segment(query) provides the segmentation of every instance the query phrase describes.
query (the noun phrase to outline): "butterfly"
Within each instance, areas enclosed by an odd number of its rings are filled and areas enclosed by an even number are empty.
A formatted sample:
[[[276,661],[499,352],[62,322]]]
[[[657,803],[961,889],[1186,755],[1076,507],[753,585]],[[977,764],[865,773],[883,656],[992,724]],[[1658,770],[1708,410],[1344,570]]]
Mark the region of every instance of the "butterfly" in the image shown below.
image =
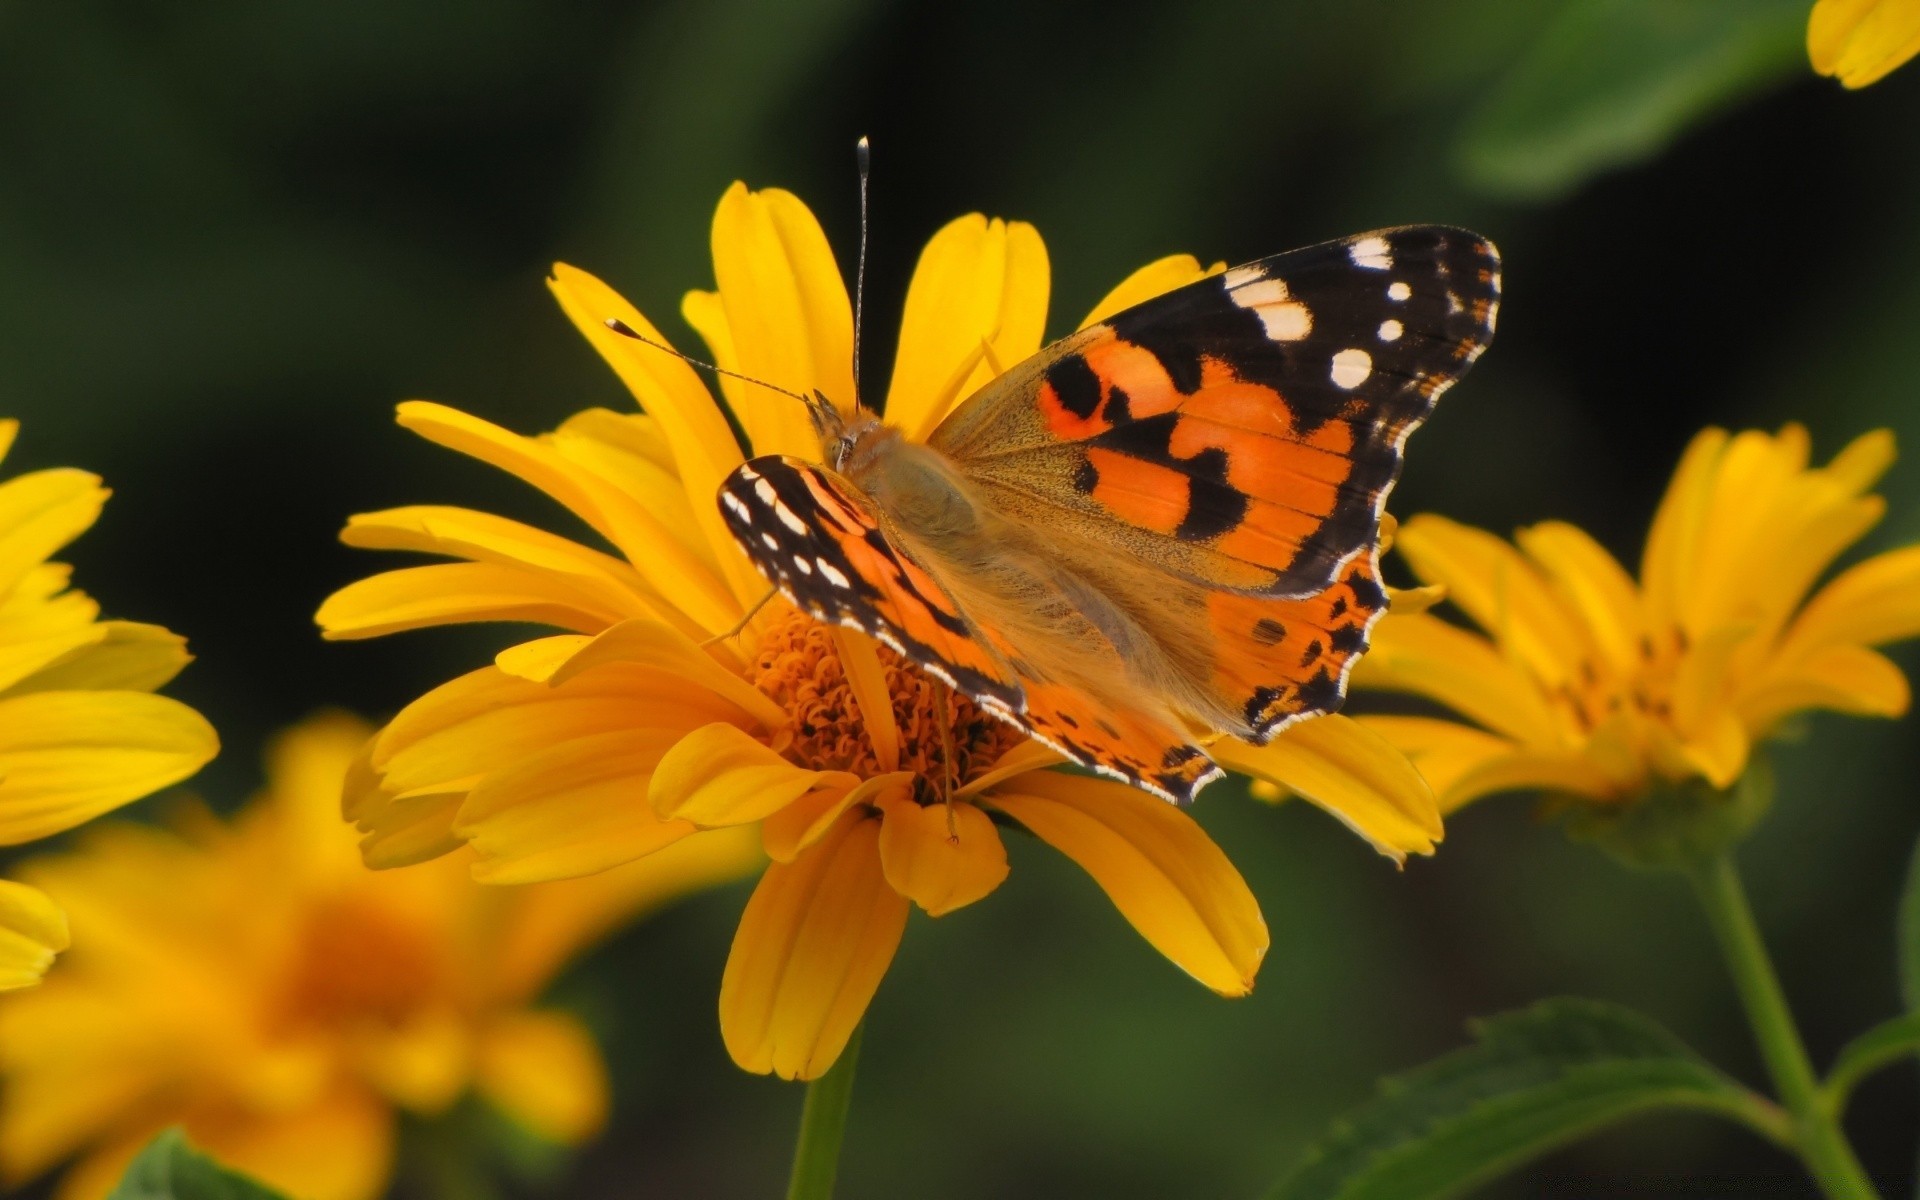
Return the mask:
[[[802,611],[871,634],[997,716],[1087,767],[1184,805],[1221,772],[1198,743],[1220,733],[1261,745],[1290,723],[1340,707],[1349,675],[1387,601],[1377,567],[1383,504],[1400,471],[1405,438],[1489,345],[1500,294],[1499,255],[1490,241],[1454,227],[1415,226],[1383,230],[1265,258],[1165,293],[1056,342],[981,387],[917,444],[864,408],[846,419],[818,393],[808,403],[822,446],[820,462],[773,454],[747,460],[722,483],[717,499],[731,533],[759,571]]]

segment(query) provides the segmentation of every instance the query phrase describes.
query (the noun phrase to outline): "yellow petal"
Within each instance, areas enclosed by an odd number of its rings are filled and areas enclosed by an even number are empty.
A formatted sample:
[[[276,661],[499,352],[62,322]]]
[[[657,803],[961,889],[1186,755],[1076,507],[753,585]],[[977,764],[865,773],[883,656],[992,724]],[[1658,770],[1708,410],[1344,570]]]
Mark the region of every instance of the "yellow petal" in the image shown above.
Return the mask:
[[[632,862],[595,875],[519,890],[490,943],[489,965],[492,976],[481,991],[497,1004],[523,1005],[539,994],[570,959],[599,939],[622,928],[640,916],[699,889],[735,880],[765,863],[752,827],[699,832]]]
[[[28,473],[0,483],[0,595],[4,595],[50,556],[93,525],[109,495],[96,475],[75,469],[59,468]]]
[[[1700,526],[1712,495],[1716,474],[1730,437],[1724,430],[1709,427],[1692,438],[1658,507],[1648,536],[1640,571],[1649,629],[1663,629],[1679,624],[1682,600],[1692,585],[1699,554]]]
[[[899,766],[900,733],[884,668],[879,659],[875,642],[860,630],[834,625],[829,631],[879,766],[890,773]]]
[[[1832,644],[1798,655],[1795,659],[1772,666],[1758,684],[1738,698],[1738,709],[1747,727],[1757,736],[1769,732],[1779,721],[1799,710],[1821,708],[1862,716],[1896,717],[1904,714],[1910,705],[1910,686],[1899,667],[1883,655],[1860,645]]]
[[[327,598],[315,618],[327,640],[364,639],[412,629],[468,622],[499,621],[546,625],[592,634],[630,616],[590,588],[579,587],[566,575],[514,566],[471,562],[427,565],[384,572],[343,587]]]
[[[1716,710],[1699,728],[1688,733],[1679,744],[1679,752],[1688,765],[1716,789],[1727,789],[1741,776],[1747,764],[1750,742],[1745,730],[1735,713],[1729,709]]]
[[[1911,546],[1877,555],[1846,570],[1814,595],[1790,628],[1780,651],[1783,657],[1837,643],[1876,645],[1920,636],[1920,546]]]
[[[1631,577],[1610,553],[1583,530],[1566,522],[1547,521],[1518,532],[1517,542],[1538,563],[1557,590],[1568,611],[1576,615],[1589,640],[1616,674],[1622,676],[1639,666],[1645,623],[1637,590]]]
[[[825,1072],[842,1051],[867,1008],[896,951],[907,918],[908,902],[886,882],[877,846],[881,823],[858,810],[845,814],[836,829],[794,863],[769,866],[742,916],[722,979],[719,1016],[724,1043],[742,1069],[792,1079],[814,1079]]]
[[[748,604],[765,592],[764,582],[736,547],[713,500],[723,479],[744,457],[725,416],[694,372],[682,359],[612,331],[605,322],[612,318],[657,343],[666,341],[652,324],[601,280],[566,264],[555,264],[549,286],[568,316],[615,370],[648,415],[654,419],[671,450],[693,514],[738,601]]]
[[[555,675],[593,641],[592,637],[562,634],[537,639],[500,650],[494,657],[494,664],[502,673],[516,678],[544,684],[551,683]]]
[[[464,801],[452,831],[472,845],[477,855],[472,874],[478,882],[496,884],[530,883],[586,875],[645,856],[695,832],[691,822],[660,819],[648,803],[648,785],[657,763],[682,735],[675,732],[637,729],[597,735],[552,746],[489,775]]]
[[[374,1200],[385,1192],[392,1170],[395,1120],[387,1107],[363,1088],[341,1088],[324,1101],[301,1110],[236,1122],[226,1121],[204,1126],[192,1120],[186,1124],[189,1137],[222,1163],[300,1200]]]
[[[69,930],[65,913],[39,890],[17,882],[0,879],[0,991],[8,991],[31,986],[39,982],[57,954],[69,946]]]
[[[710,632],[727,629],[739,618],[739,605],[702,556],[694,553],[651,511],[629,494],[568,460],[558,448],[542,440],[527,438],[446,406],[417,401],[398,406],[399,424],[431,441],[506,470],[552,496],[613,544],[658,593]]]
[[[1867,86],[1883,77],[1920,52],[1920,5],[1910,0],[1818,0],[1810,17],[1807,38],[1809,54],[1814,69],[1821,74],[1837,77],[1844,86],[1855,89]]]
[[[843,772],[810,771],[794,765],[734,725],[717,722],[692,731],[671,748],[659,762],[649,785],[648,800],[662,820],[684,820],[703,827],[743,824],[764,819],[816,788],[851,788],[860,780]]]
[[[1313,802],[1370,842],[1377,850],[1399,862],[1409,853],[1431,854],[1444,829],[1433,791],[1405,755],[1382,736],[1349,718],[1336,714],[1291,725],[1261,748],[1227,738],[1212,744],[1208,752],[1222,765],[1271,781]]]
[[[853,412],[851,303],[830,247],[814,216],[796,196],[777,188],[754,192],[737,182],[724,194],[714,217],[711,239],[719,306],[706,311],[703,331],[717,327],[713,317],[724,315],[724,335],[709,340],[718,365],[803,395],[820,390],[845,414]],[[821,448],[803,404],[742,381],[723,377],[721,384],[757,455],[778,453],[816,458]],[[703,315],[697,306],[688,317]]]
[[[218,741],[213,729],[197,712],[176,701],[142,692],[39,692],[0,700],[0,844],[16,844],[56,833],[191,776],[217,753]]]
[[[1030,771],[1047,769],[1065,761],[1064,757],[1042,742],[1031,740],[1015,744],[1003,753],[988,770],[968,781],[954,792],[955,797],[965,797],[981,793],[1005,781]]]
[[[1575,676],[1580,658],[1588,650],[1581,629],[1529,562],[1509,543],[1489,533],[1430,514],[1421,514],[1404,523],[1396,549],[1423,580],[1445,585],[1449,598],[1478,623],[1506,653],[1549,687],[1557,687]]]
[[[1483,638],[1427,614],[1390,614],[1373,629],[1371,650],[1357,665],[1351,679],[1360,686],[1414,693],[1436,701],[1497,732],[1532,745],[1554,745],[1560,740],[1559,722],[1537,683]]]
[[[0,461],[3,461],[9,452],[18,434],[19,424],[18,419],[0,419]]]
[[[187,652],[185,639],[160,626],[126,621],[103,621],[95,627],[99,637],[44,666],[34,674],[13,684],[9,692],[84,690],[119,691],[153,691],[173,679],[193,657]]]
[[[1004,845],[991,819],[980,809],[963,801],[923,806],[898,791],[883,794],[878,801],[883,815],[878,847],[885,876],[894,889],[914,902],[934,918],[980,900],[1000,885],[1009,871]]]
[[[1206,986],[1226,996],[1249,993],[1270,939],[1255,899],[1230,861],[1185,811],[1120,783],[1039,771],[1019,778],[1010,790],[992,793],[985,801],[1009,815],[1085,869],[1141,935],[1170,960]]]
[[[1449,814],[1476,797],[1457,787],[1461,780],[1497,760],[1511,757],[1522,751],[1516,743],[1465,724],[1431,717],[1368,714],[1354,718],[1360,725],[1381,736],[1406,755],[1432,789],[1442,815]]]
[[[465,1016],[445,1003],[426,1002],[394,1021],[373,1022],[349,1035],[347,1051],[358,1074],[394,1104],[415,1113],[431,1116],[444,1112],[466,1089],[472,1074],[474,1047]]]
[[[479,1052],[477,1084],[482,1095],[519,1124],[548,1142],[575,1146],[595,1135],[604,1125],[610,1104],[610,1087],[605,1065],[591,1033],[573,1015],[553,1010],[513,1012],[497,1019],[484,1033]]]
[[[988,218],[978,213],[960,217],[939,230],[923,251],[909,285],[892,379],[885,406],[886,421],[921,442],[952,408],[998,374],[994,361],[1004,368],[1032,356],[1041,346],[1050,289],[1050,269],[1044,243],[1031,225]],[[973,367],[960,370],[971,359]]]
[[[1188,254],[1175,254],[1150,262],[1132,273],[1098,302],[1076,329],[1084,329],[1127,309],[1175,289],[1224,271],[1226,265],[1220,261],[1209,267],[1202,267],[1197,258]]]
[[[914,772],[897,771],[870,778],[851,788],[824,788],[810,792],[765,819],[761,826],[763,848],[768,857],[778,862],[791,862],[828,832],[846,810],[857,804],[875,804],[882,795],[892,792],[910,796]]]
[[[526,571],[559,575],[567,586],[594,598],[596,609],[624,617],[645,617],[672,623],[686,632],[704,635],[706,631],[667,600],[625,562],[540,529],[494,515],[451,506],[413,506],[352,516],[340,536],[344,544],[365,549],[398,550],[466,559]]]
[[[631,620],[606,630],[580,649],[551,677],[556,686],[611,665],[628,665],[673,676],[722,698],[769,730],[786,725],[788,716],[781,707],[740,676],[722,666],[713,656],[721,650],[702,646],[672,627],[645,620]]]

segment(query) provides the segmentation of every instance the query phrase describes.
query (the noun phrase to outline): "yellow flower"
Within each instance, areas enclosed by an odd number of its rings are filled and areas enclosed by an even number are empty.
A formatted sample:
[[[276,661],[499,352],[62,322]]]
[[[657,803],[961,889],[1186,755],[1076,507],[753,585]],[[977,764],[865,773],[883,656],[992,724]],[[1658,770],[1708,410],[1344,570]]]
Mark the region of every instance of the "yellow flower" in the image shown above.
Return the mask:
[[[1652,524],[1637,585],[1611,555],[1575,526],[1551,521],[1519,531],[1517,548],[1493,535],[1427,514],[1404,523],[1396,547],[1421,579],[1437,586],[1487,633],[1483,636],[1426,614],[1392,614],[1376,628],[1375,648],[1355,673],[1356,684],[1416,693],[1451,708],[1473,724],[1420,716],[1372,716],[1365,721],[1415,758],[1449,812],[1481,794],[1534,788],[1608,803],[1639,798],[1657,783],[1696,780],[1724,789],[1743,775],[1753,746],[1794,713],[1814,708],[1890,718],[1906,711],[1910,691],[1900,669],[1870,647],[1920,634],[1920,545],[1884,553],[1844,571],[1807,599],[1814,582],[1883,515],[1884,500],[1868,491],[1894,460],[1893,438],[1884,430],[1861,436],[1824,467],[1809,468],[1807,431],[1791,424],[1778,434],[1705,430],[1689,446]]]
[[[1807,33],[1808,52],[1814,69],[1820,74],[1837,77],[1846,88],[1860,89],[1880,79],[1920,52],[1920,0],[1818,0],[1812,11]]]
[[[0,481],[0,845],[16,845],[56,834],[192,775],[218,752],[217,736],[200,715],[180,702],[148,694],[167,683],[189,660],[183,639],[158,626],[100,619],[98,604],[69,586],[70,568],[47,560],[95,522],[108,494],[96,475],[73,469],[47,469]],[[45,895],[23,884],[0,880],[0,991],[36,984],[68,941],[67,917]],[[18,431],[18,422],[0,419],[0,459],[4,459]]]
[[[347,804],[369,864],[404,865],[470,843],[480,880],[510,882],[584,874],[730,829],[755,829],[771,863],[747,906],[721,983],[721,1026],[730,1054],[746,1069],[800,1079],[822,1074],[844,1047],[892,959],[912,903],[937,917],[986,896],[1008,873],[1002,828],[1023,828],[1075,859],[1154,946],[1208,987],[1232,996],[1248,991],[1269,940],[1255,901],[1230,862],[1187,814],[1128,786],[1052,771],[1059,759],[859,633],[822,626],[778,599],[729,636],[768,589],[726,533],[714,498],[721,480],[745,458],[727,418],[730,410],[757,453],[820,454],[803,406],[751,384],[723,377],[724,411],[685,362],[607,328],[610,317],[656,341],[658,330],[597,278],[561,265],[550,283],[564,310],[631,389],[645,415],[588,410],[541,438],[525,438],[453,410],[419,401],[400,406],[399,422],[427,438],[515,473],[565,506],[613,550],[611,554],[508,520],[459,508],[415,507],[354,517],[343,536],[351,545],[432,553],[462,561],[394,570],[342,589],[318,613],[327,637],[347,639],[464,620],[538,621],[569,632],[519,645],[414,702],[377,736]],[[711,233],[717,291],[689,293],[682,309],[721,366],[852,407],[852,320],[846,289],[821,229],[797,197],[735,185],[722,199]],[[951,222],[927,246],[909,288],[886,418],[921,438],[962,398],[1041,347],[1049,287],[1047,252],[1033,227],[973,215]],[[1305,723],[1269,747],[1215,746],[1222,762],[1285,784],[1335,812],[1390,855],[1430,851],[1440,831],[1430,792],[1402,755],[1350,720]],[[1196,260],[1178,255],[1137,271],[1095,310],[1106,313],[1206,274]]]
[[[315,717],[282,737],[270,756],[268,789],[230,825],[192,807],[172,831],[121,823],[91,829],[75,852],[29,862],[27,875],[70,909],[81,940],[45,986],[0,1003],[0,1173],[10,1187],[76,1158],[60,1185],[61,1200],[104,1196],[133,1153],[159,1129],[177,1123],[218,1158],[306,1200],[369,1200],[386,1190],[398,1112],[433,1116],[472,1090],[545,1139],[572,1144],[597,1131],[608,1101],[603,1066],[590,1034],[569,1014],[533,1006],[540,989],[580,948],[641,910],[751,866],[754,848],[740,840],[698,843],[592,879],[520,889],[477,888],[457,857],[414,872],[375,874],[360,864],[354,833],[337,818],[341,781],[372,730],[352,717]]]

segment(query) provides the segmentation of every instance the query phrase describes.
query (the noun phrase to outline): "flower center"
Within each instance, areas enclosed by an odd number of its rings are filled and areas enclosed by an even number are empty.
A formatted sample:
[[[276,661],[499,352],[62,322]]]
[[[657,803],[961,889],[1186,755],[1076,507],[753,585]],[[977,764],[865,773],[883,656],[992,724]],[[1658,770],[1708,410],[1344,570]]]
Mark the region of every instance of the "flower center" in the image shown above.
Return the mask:
[[[752,669],[755,686],[786,708],[793,718],[793,739],[783,752],[792,762],[811,769],[834,769],[870,777],[883,771],[835,645],[832,629],[804,613],[792,609],[764,635]],[[876,645],[900,735],[900,769],[915,772],[927,787],[922,799],[937,799],[946,786],[964,783],[987,771],[1004,752],[1027,739],[1021,731],[996,718],[884,645]]]
[[[433,953],[418,931],[377,904],[347,895],[317,904],[298,933],[298,949],[285,996],[284,1016],[291,1024],[339,1027],[372,1021],[399,1025],[436,987],[436,967]]]

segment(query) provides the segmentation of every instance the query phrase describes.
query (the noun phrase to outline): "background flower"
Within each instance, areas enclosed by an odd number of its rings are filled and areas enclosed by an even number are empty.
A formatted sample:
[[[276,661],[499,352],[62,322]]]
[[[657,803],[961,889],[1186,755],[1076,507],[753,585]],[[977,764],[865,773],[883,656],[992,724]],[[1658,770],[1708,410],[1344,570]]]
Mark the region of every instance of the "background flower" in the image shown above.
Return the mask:
[[[1836,77],[1848,88],[1860,88],[1876,82],[1920,52],[1920,3],[1915,0],[1817,0],[1807,28],[1807,48],[1816,72]]]
[[[542,1139],[574,1144],[596,1133],[606,1116],[607,1080],[593,1037],[573,1015],[536,1004],[541,990],[575,953],[641,912],[741,870],[749,861],[738,842],[703,841],[588,880],[518,890],[473,885],[458,858],[412,872],[376,874],[361,866],[352,834],[337,818],[340,782],[371,730],[356,719],[318,716],[284,735],[269,760],[269,787],[231,825],[189,806],[168,829],[115,823],[93,829],[73,852],[30,861],[23,873],[72,912],[79,944],[44,987],[0,1003],[0,1171],[13,1187],[73,1157],[58,1194],[75,1200],[106,1195],[133,1152],[172,1123],[220,1159],[292,1194],[317,1200],[364,1200],[386,1191],[400,1114],[433,1118],[473,1091]]]
[[[1437,516],[1423,515],[1405,523],[1396,548],[1425,584],[1436,585],[1486,632],[1477,635],[1430,614],[1390,615],[1355,678],[1360,686],[1413,692],[1451,708],[1474,724],[1421,716],[1376,716],[1365,722],[1413,755],[1449,810],[1487,792],[1525,788],[1615,803],[1641,798],[1656,782],[1700,778],[1718,790],[1731,786],[1746,768],[1753,746],[1797,712],[1819,708],[1893,718],[1906,712],[1911,694],[1900,669],[1870,647],[1920,635],[1920,546],[1884,553],[1853,566],[1808,597],[1809,588],[1884,514],[1884,500],[1867,492],[1893,461],[1893,438],[1884,430],[1859,437],[1824,467],[1809,467],[1807,430],[1790,424],[1777,435],[1707,429],[1691,443],[1653,521],[1637,585],[1605,550],[1576,526],[1551,521],[1519,531],[1514,544]]]
[[[98,604],[69,585],[70,567],[48,560],[96,522],[108,494],[98,477],[83,470],[58,468],[29,472],[0,482],[0,845],[17,845],[58,833],[192,775],[218,752],[216,733],[198,713],[177,701],[149,694],[171,680],[189,661],[184,639],[159,626],[100,618]],[[0,991],[35,984],[69,940],[68,922],[56,904],[30,886],[0,879]],[[5,458],[18,432],[18,421],[0,419],[0,460]]]
[[[336,592],[317,616],[329,638],[354,638],[455,621],[536,619],[574,632],[523,644],[409,705],[377,738],[347,802],[371,864],[397,866],[472,844],[480,879],[510,881],[576,876],[720,830],[756,829],[771,862],[738,928],[721,989],[721,1027],[733,1059],[748,1070],[812,1079],[830,1067],[862,1017],[900,942],[910,901],[938,917],[986,896],[1008,873],[998,823],[1030,831],[1083,865],[1142,934],[1183,969],[1222,994],[1246,994],[1269,943],[1257,906],[1238,873],[1185,812],[1112,782],[1049,771],[1060,759],[857,632],[824,627],[780,599],[753,611],[768,590],[722,526],[714,498],[720,479],[744,458],[726,413],[748,432],[754,452],[819,453],[803,408],[788,397],[724,376],[729,408],[719,408],[684,361],[608,327],[609,318],[658,342],[655,326],[598,279],[561,265],[550,283],[563,308],[632,389],[644,414],[582,413],[545,439],[522,438],[437,404],[402,405],[402,424],[531,481],[604,537],[621,559],[498,517],[462,509],[415,507],[354,517],[343,536],[353,546],[430,552],[466,561],[390,571]],[[712,224],[717,291],[689,293],[684,309],[722,367],[852,406],[850,301],[820,225],[794,195],[732,186]],[[927,246],[908,292],[887,419],[921,437],[973,389],[1040,349],[1050,279],[1044,246],[1033,227],[970,215],[947,224]],[[1425,784],[1385,741],[1338,717],[1306,723],[1264,748],[1216,746],[1223,761],[1315,798],[1393,857],[1429,852],[1440,828]],[[1176,255],[1135,272],[1094,309],[1110,312],[1204,273],[1196,260]]]

